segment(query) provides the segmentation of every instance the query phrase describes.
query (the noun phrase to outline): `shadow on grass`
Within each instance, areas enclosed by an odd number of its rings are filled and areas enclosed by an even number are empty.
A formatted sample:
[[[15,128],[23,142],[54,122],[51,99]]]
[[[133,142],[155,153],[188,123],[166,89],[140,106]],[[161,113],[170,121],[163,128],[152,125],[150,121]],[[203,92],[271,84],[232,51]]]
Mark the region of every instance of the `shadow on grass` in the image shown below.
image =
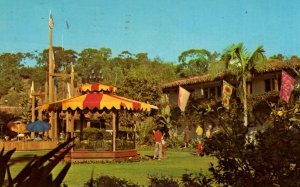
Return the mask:
[[[29,162],[30,161],[34,158],[38,158],[37,159],[41,157],[42,156],[38,156],[35,154],[25,154],[27,155],[18,156],[20,157],[11,158],[9,162],[9,165],[13,165],[17,163],[25,162]]]
[[[154,155],[145,155],[146,159],[147,158],[153,159]]]

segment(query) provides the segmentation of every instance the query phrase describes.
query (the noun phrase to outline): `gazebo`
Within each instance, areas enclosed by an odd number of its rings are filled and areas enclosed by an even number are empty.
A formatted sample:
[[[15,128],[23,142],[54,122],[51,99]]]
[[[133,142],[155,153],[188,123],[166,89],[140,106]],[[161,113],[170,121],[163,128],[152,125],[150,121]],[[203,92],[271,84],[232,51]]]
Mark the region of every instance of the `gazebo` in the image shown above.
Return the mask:
[[[43,111],[56,112],[66,120],[71,122],[66,124],[66,132],[69,137],[76,137],[74,149],[71,151],[70,156],[71,161],[119,160],[130,159],[134,159],[139,157],[136,148],[136,135],[135,128],[131,128],[131,132],[129,132],[125,135],[121,133],[119,123],[119,111],[124,111],[137,112],[144,111],[149,112],[153,109],[157,109],[157,107],[146,103],[137,101],[123,97],[115,95],[116,88],[114,87],[101,84],[95,84],[84,85],[79,88],[81,95],[66,99],[50,103],[46,103],[39,108]],[[106,128],[102,126],[97,127],[95,132],[84,133],[84,129],[87,130],[91,129],[89,123],[96,115],[96,120],[98,124],[103,120],[103,114],[109,114],[111,122],[107,123],[110,128]],[[79,126],[81,128],[74,129]]]

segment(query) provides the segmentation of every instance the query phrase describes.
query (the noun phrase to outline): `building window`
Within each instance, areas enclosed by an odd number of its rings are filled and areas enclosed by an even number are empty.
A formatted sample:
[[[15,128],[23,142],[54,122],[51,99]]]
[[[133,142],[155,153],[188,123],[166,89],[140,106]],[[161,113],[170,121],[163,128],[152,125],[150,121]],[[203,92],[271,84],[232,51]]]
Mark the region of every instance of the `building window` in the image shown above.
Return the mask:
[[[271,81],[272,83],[271,79],[266,79],[265,82],[265,92],[267,92],[271,91]]]
[[[265,79],[265,92],[267,92],[275,90],[275,78],[271,79]]]
[[[215,88],[211,87],[213,88],[209,88],[210,90],[210,97],[208,98],[215,98]]]
[[[204,88],[203,91],[204,89],[204,98],[208,99],[209,98],[208,93],[208,88]]]

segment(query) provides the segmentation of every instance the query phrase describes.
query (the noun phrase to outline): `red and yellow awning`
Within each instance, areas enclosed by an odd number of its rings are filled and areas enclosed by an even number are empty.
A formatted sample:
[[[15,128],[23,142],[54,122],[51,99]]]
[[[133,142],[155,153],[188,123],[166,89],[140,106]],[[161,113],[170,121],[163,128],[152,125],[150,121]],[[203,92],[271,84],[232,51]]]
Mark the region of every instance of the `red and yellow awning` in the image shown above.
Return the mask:
[[[117,88],[113,86],[103,85],[105,84],[92,83],[94,84],[86,84],[79,87],[79,91],[80,93],[93,92],[106,92],[113,93],[115,92]]]
[[[150,111],[151,108],[155,108],[156,107],[146,103],[145,103],[133,100],[118,96],[101,93],[88,93],[90,94],[86,94],[63,100],[51,103],[47,103],[41,106],[42,110],[54,111],[55,110],[70,110],[68,109],[74,110],[78,109],[83,110],[103,110],[107,109],[108,110],[115,109],[119,110],[121,109],[139,111]]]

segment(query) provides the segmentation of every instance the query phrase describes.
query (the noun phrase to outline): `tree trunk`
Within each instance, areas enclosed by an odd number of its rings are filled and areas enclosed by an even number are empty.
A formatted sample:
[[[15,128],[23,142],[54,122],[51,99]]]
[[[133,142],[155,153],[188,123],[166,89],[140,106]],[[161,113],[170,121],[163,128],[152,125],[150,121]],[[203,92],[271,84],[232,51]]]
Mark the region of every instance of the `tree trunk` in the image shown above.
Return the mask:
[[[243,84],[244,100],[244,126],[246,126],[247,128],[248,124],[248,114],[247,99],[247,83],[246,79],[247,79],[246,75],[243,75]]]

